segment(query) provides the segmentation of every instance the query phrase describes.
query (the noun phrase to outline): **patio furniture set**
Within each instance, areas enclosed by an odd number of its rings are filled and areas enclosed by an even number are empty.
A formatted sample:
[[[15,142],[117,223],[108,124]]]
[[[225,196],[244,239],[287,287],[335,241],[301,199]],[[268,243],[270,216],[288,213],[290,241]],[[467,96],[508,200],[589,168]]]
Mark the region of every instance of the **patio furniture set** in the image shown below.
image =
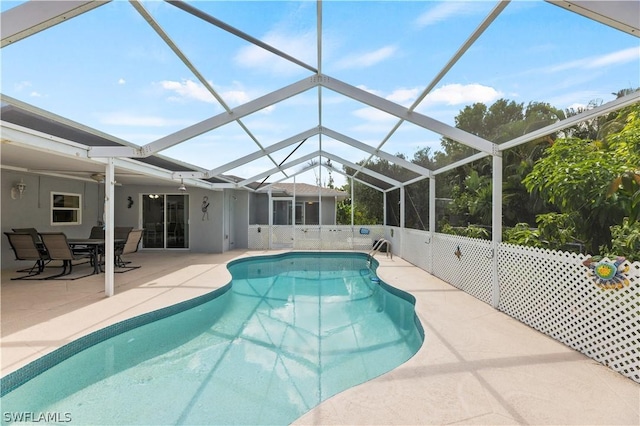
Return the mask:
[[[102,267],[104,263],[103,257],[105,253],[105,236],[103,227],[94,226],[88,238],[68,238],[64,232],[39,232],[34,228],[14,228],[12,232],[5,232],[17,260],[31,261],[35,262],[31,267],[17,270],[26,274],[10,279],[14,280],[33,279],[40,280],[59,279],[74,280],[103,272]],[[121,256],[136,252],[142,237],[143,229],[134,229],[130,227],[115,227],[114,232],[114,264],[118,273],[126,272],[141,267],[130,265],[131,261],[125,261]],[[87,263],[92,266],[91,272],[85,275],[69,277],[75,266]],[[52,275],[44,274],[45,270],[50,268],[62,268],[62,270]],[[58,262],[54,265],[49,265],[51,261],[62,261],[61,266]]]

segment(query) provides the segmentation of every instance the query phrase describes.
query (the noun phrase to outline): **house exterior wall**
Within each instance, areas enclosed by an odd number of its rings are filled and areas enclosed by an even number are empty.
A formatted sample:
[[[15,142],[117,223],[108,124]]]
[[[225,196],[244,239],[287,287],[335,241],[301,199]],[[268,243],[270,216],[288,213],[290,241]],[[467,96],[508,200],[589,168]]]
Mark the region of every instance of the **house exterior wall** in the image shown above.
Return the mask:
[[[233,233],[235,237],[235,244],[230,248],[235,249],[248,249],[249,231],[249,192],[237,190],[232,192],[236,197],[233,202],[231,211],[235,215],[235,219]]]
[[[1,182],[1,208],[0,225],[2,232],[11,232],[13,228],[23,228],[34,227],[40,232],[65,232],[69,238],[86,238],[90,233],[91,228],[98,224],[98,220],[102,220],[104,189],[100,184],[92,182],[37,175],[23,172],[8,170],[2,170],[0,174]],[[82,221],[80,225],[51,225],[51,191],[78,194],[82,195]],[[2,269],[28,266],[26,261],[17,262],[6,236],[2,235],[1,252]],[[12,199],[10,189],[22,179],[26,186],[22,198]]]
[[[70,238],[87,238],[92,227],[102,224],[103,214],[104,185],[92,182],[47,176],[8,170],[1,170],[1,232],[11,232],[13,228],[35,227],[39,232],[63,232]],[[188,188],[189,216],[189,251],[201,253],[220,253],[226,250],[248,248],[249,192],[241,190],[212,191],[196,188]],[[154,193],[165,194],[183,194],[177,190],[177,185],[130,185],[116,186],[114,190],[114,208],[115,226],[130,226],[136,228],[142,227],[142,194]],[[80,225],[50,225],[51,208],[50,195],[52,191],[78,194],[82,195],[82,220]],[[1,253],[1,268],[6,269],[14,269],[27,266],[28,261],[17,261],[6,237],[2,234]],[[27,186],[22,198],[11,199],[11,188],[22,179]],[[209,204],[206,216],[202,211],[202,204],[204,196],[208,196]],[[224,224],[224,217],[231,219],[225,233]],[[133,200],[133,205],[129,207],[128,196]]]
[[[222,217],[223,231],[222,251],[226,251],[230,250],[248,248],[248,227],[249,213],[248,209],[249,205],[247,191],[239,190],[225,189],[223,193],[223,213]]]
[[[336,204],[335,197],[323,197],[322,201],[321,212],[321,225],[336,225]]]
[[[175,195],[188,195],[189,211],[189,251],[203,253],[219,253],[223,251],[223,225],[222,221],[224,204],[222,191],[215,192],[197,188],[188,188],[186,194],[178,191],[176,185],[169,186],[165,185],[127,185],[115,188],[115,205],[114,210],[115,222],[119,226],[145,227],[142,223],[142,195],[152,193]],[[208,197],[209,204],[206,217],[202,211],[202,202],[204,196]],[[127,200],[129,196],[134,200],[134,204],[129,210]]]

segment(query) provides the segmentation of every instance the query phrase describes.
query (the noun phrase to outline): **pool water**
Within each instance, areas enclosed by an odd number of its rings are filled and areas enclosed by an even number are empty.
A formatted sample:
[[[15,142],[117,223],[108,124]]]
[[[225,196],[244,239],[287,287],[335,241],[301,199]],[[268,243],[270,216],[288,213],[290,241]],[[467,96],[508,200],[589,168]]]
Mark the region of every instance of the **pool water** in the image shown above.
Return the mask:
[[[412,357],[423,343],[423,333],[415,315],[412,297],[379,281],[364,255],[356,253],[289,253],[284,255],[257,257],[233,262],[228,266],[233,278],[229,290],[209,302],[107,339],[61,362],[2,397],[3,424],[8,422],[6,413],[26,413],[55,415],[74,424],[288,424],[332,395],[391,370]]]

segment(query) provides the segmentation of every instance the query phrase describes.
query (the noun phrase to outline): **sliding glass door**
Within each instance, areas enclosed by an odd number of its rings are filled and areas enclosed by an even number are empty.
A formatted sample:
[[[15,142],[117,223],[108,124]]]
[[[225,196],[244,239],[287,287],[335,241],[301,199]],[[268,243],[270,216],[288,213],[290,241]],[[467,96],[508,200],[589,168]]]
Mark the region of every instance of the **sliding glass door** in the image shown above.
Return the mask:
[[[173,195],[171,194],[142,194],[142,222],[144,230],[143,248],[189,248],[189,198],[188,194]]]

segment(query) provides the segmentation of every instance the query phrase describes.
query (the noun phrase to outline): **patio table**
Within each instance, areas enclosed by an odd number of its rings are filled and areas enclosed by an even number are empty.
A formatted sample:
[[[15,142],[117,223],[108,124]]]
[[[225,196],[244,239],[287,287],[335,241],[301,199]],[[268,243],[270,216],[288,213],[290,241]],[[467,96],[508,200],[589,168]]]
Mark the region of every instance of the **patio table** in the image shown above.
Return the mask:
[[[69,244],[72,249],[77,249],[81,247],[86,247],[91,250],[93,266],[94,266],[94,274],[98,274],[103,272],[101,268],[100,261],[101,248],[103,253],[106,242],[105,239],[98,239],[76,238],[69,238],[68,241]],[[114,239],[114,245],[124,244],[126,240],[122,239]]]

